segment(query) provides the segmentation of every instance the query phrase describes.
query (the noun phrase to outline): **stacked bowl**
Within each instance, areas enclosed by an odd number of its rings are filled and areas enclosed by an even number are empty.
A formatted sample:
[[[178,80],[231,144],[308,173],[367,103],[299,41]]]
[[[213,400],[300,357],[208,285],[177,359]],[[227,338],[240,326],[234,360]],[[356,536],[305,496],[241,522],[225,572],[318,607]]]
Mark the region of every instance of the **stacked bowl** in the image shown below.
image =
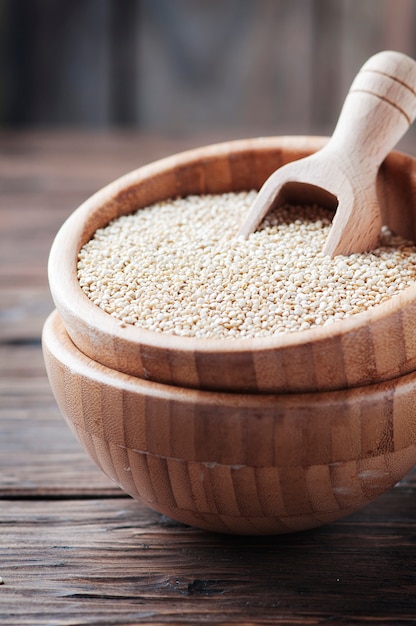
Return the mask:
[[[188,525],[219,532],[245,534],[275,534],[307,529],[327,523],[358,510],[399,481],[416,462],[416,285],[407,288],[383,303],[331,325],[266,337],[225,340],[177,336],[124,324],[95,305],[82,290],[76,273],[79,251],[95,232],[116,218],[162,200],[196,194],[218,194],[259,188],[271,173],[284,164],[316,152],[328,139],[317,137],[278,137],[243,140],[208,146],[169,157],[129,173],[95,194],[70,216],[56,236],[50,253],[49,280],[56,309],[46,321],[43,333],[44,356],[51,385],[61,411],[88,454],[104,472],[128,493],[153,509]],[[394,232],[416,242],[416,160],[407,154],[392,151],[380,167],[377,183],[383,222]]]

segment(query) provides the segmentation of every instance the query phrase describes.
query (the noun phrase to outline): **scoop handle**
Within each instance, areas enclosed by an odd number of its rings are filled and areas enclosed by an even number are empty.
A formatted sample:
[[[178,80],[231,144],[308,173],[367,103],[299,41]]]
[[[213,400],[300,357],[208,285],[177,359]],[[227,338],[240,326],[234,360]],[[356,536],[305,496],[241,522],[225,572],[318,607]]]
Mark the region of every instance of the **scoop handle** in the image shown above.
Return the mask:
[[[336,127],[327,147],[332,152],[337,152],[345,165],[345,159],[368,171],[378,167],[411,125],[416,116],[416,61],[402,53],[394,51],[383,51],[369,58],[358,73],[351,86],[341,111]]]

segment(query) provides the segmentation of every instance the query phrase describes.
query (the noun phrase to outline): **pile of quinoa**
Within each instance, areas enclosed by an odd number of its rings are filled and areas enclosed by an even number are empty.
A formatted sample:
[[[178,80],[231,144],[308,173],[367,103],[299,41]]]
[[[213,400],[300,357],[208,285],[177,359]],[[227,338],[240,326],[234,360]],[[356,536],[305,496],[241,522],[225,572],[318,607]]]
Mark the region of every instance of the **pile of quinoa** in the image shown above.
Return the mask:
[[[217,338],[257,337],[302,330],[333,323],[382,303],[414,283],[416,276],[416,246],[383,228],[379,247],[371,252],[331,258],[321,253],[334,215],[318,206],[284,206],[270,213],[257,231],[246,239],[235,236],[256,195],[255,191],[212,195],[191,196],[161,202],[114,220],[104,228],[99,229],[78,254],[78,282],[91,301],[124,324],[132,324],[148,330],[192,337]]]

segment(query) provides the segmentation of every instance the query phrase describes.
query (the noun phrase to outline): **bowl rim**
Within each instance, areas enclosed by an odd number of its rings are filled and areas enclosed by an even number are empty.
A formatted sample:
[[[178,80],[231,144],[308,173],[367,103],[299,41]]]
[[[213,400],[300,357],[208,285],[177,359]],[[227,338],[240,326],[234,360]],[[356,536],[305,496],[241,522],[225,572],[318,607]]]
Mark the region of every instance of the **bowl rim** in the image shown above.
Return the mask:
[[[200,159],[212,159],[220,155],[229,156],[247,151],[258,151],[274,149],[285,150],[303,150],[309,154],[324,146],[329,137],[288,135],[274,137],[241,139],[207,145],[178,153],[140,167],[118,178],[92,195],[67,218],[56,235],[51,247],[48,263],[48,279],[53,300],[64,321],[81,319],[92,332],[96,329],[114,340],[121,340],[139,348],[143,346],[187,353],[195,352],[215,354],[228,353],[246,353],[250,351],[273,351],[318,343],[331,339],[340,339],[390,315],[402,309],[416,299],[416,283],[378,305],[332,324],[260,337],[242,337],[221,339],[184,336],[149,330],[130,324],[124,323],[103,310],[89,299],[80,286],[77,276],[76,267],[79,250],[98,228],[89,231],[88,227],[92,217],[108,202],[117,202],[118,196],[130,188],[138,186],[150,176],[164,174],[180,166],[188,165]],[[394,151],[386,158],[414,158],[404,153]],[[117,216],[113,214],[103,226]],[[134,211],[143,207],[137,206]]]
[[[416,370],[393,378],[360,386],[314,391],[298,391],[293,393],[271,392],[255,394],[239,391],[212,390],[184,387],[146,379],[119,371],[97,361],[85,354],[73,343],[56,308],[46,318],[42,331],[42,346],[44,353],[48,352],[73,375],[82,376],[86,382],[113,387],[119,390],[146,395],[151,399],[167,402],[174,401],[188,405],[222,406],[231,410],[277,409],[275,419],[280,420],[283,410],[298,410],[306,406],[317,406],[331,408],[345,409],[346,403],[360,402],[364,399],[375,406],[385,393],[386,402],[391,402],[392,393],[397,400],[400,394],[414,393],[416,386]],[[340,417],[336,411],[331,418],[335,421]]]

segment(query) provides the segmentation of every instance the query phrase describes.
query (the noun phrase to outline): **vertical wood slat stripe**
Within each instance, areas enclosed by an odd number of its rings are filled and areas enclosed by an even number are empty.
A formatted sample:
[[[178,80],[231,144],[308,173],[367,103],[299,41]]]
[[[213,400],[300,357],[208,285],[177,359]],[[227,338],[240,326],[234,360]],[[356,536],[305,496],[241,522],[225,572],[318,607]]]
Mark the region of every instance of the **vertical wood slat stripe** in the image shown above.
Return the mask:
[[[158,490],[155,491],[149,473],[146,459],[146,455],[134,450],[127,449],[127,454],[128,452],[129,465],[137,492],[142,499],[150,506],[154,506],[158,501]]]
[[[108,450],[111,457],[114,470],[114,479],[119,486],[123,485],[126,492],[134,497],[139,496],[135,483],[133,474],[130,465],[129,457],[127,448],[119,445],[118,443],[113,443],[110,438],[108,442]]]

